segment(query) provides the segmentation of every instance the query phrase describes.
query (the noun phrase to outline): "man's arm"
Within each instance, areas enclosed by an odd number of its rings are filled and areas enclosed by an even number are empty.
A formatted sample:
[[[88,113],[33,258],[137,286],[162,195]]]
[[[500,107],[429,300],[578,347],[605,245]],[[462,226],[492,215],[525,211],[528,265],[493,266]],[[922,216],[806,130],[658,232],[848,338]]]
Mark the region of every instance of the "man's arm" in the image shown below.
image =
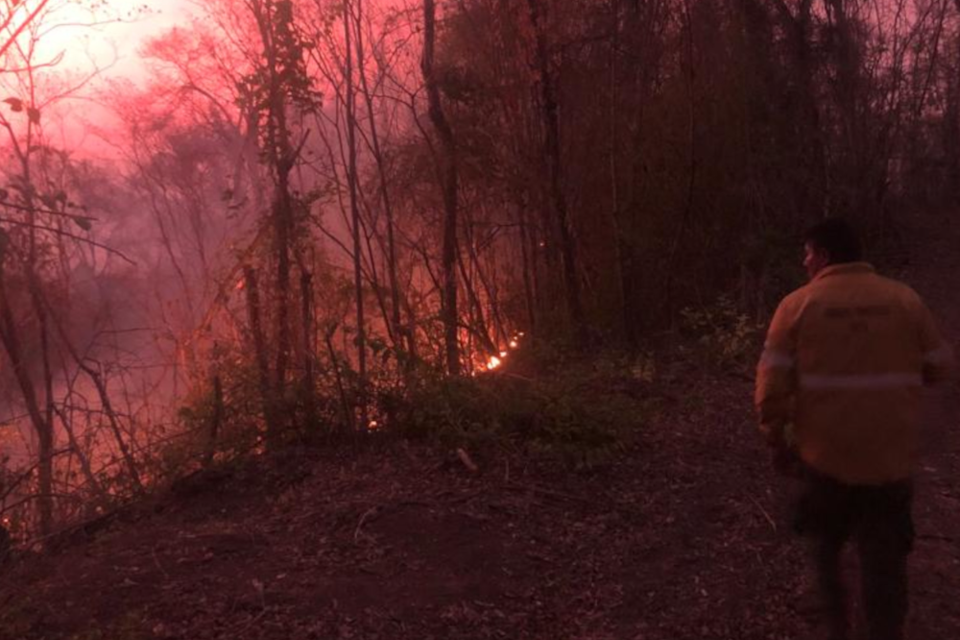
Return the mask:
[[[769,444],[779,448],[786,448],[785,428],[792,420],[794,398],[796,390],[796,337],[797,314],[794,299],[788,296],[778,307],[771,322],[766,339],[764,350],[757,367],[755,394],[755,405],[758,413],[761,433],[766,437]]]
[[[918,300],[919,304],[919,333],[920,343],[923,354],[923,376],[924,384],[930,386],[940,383],[949,378],[954,367],[954,356],[952,347],[942,336],[933,315],[927,306]]]

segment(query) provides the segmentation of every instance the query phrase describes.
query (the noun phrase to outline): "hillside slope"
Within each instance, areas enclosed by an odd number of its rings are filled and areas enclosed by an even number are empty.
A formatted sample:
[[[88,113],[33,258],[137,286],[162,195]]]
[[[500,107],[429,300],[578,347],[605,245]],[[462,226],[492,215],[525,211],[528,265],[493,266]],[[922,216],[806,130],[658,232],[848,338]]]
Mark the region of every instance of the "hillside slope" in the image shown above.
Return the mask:
[[[0,638],[30,640],[253,639],[290,640],[346,638],[435,639],[794,639],[806,631],[811,581],[802,543],[788,532],[786,502],[792,489],[771,473],[753,424],[750,382],[743,378],[688,370],[660,390],[659,411],[622,455],[608,465],[585,474],[528,464],[514,454],[481,458],[481,472],[473,476],[448,453],[409,445],[356,454],[300,456],[255,460],[245,466],[181,483],[173,494],[119,516],[50,557],[16,566],[0,575]],[[912,591],[911,636],[914,640],[960,637],[960,547],[960,493],[956,488],[960,436],[956,429],[958,398],[956,382],[945,394],[931,396],[926,460],[920,474],[916,513],[919,537],[911,566]],[[910,231],[912,260],[904,276],[926,294],[952,336],[960,335],[960,262],[954,237],[925,232],[919,223]]]

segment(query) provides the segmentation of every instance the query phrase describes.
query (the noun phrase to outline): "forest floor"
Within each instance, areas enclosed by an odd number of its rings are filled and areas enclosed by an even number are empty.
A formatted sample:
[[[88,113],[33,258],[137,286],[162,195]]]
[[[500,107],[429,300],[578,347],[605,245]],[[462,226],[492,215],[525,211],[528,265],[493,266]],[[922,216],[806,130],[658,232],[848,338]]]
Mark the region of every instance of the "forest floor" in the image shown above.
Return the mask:
[[[50,556],[20,563],[0,574],[0,639],[11,640],[272,639],[538,639],[549,640],[803,639],[810,628],[812,580],[803,543],[789,527],[790,482],[774,475],[754,426],[749,375],[710,373],[692,368],[631,397],[646,416],[641,429],[611,461],[585,473],[530,463],[515,454],[477,456],[481,472],[473,474],[446,450],[412,445],[381,447],[361,453],[302,454],[258,460],[177,486],[177,490],[117,518]],[[960,386],[954,381],[946,392],[930,395],[924,462],[918,476],[916,515],[918,538],[911,560],[911,640],[960,639],[960,488],[960,432],[955,428]],[[955,237],[926,232],[918,223],[908,233],[911,258],[902,275],[925,295],[953,339],[960,337],[960,245]],[[660,398],[651,414],[649,397]]]

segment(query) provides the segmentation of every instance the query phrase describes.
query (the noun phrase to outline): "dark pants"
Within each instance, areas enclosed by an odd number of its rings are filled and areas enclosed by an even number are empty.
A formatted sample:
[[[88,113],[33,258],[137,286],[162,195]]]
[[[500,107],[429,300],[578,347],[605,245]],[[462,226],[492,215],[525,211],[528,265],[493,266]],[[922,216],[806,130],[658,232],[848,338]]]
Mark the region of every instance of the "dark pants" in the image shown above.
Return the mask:
[[[848,485],[808,470],[804,479],[804,489],[798,505],[796,527],[799,532],[813,539],[820,591],[832,637],[839,639],[847,637],[847,600],[841,574],[841,558],[844,545],[852,537],[856,543],[860,561],[861,587],[870,640],[901,640],[908,607],[907,576],[907,557],[912,548],[914,530],[911,512],[912,498],[912,482],[906,481],[877,486]]]

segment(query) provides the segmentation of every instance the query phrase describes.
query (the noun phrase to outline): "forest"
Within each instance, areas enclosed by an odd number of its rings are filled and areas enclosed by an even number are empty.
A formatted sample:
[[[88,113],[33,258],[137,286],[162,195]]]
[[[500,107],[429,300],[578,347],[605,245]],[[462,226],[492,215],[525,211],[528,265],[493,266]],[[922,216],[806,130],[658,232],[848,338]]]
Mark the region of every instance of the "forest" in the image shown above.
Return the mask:
[[[605,473],[635,452],[637,432],[654,431],[673,401],[694,412],[730,394],[744,404],[766,326],[781,297],[803,283],[802,232],[825,217],[843,217],[861,231],[867,255],[878,267],[895,271],[927,254],[914,237],[946,238],[960,198],[960,0],[201,0],[169,6],[177,25],[143,39],[136,51],[136,75],[122,75],[56,39],[67,24],[96,41],[111,24],[150,24],[156,9],[118,0],[0,0],[0,543],[38,555],[80,530],[161,494],[267,459],[361,455],[425,456],[424,466],[470,480],[494,467],[512,483],[529,464],[562,478]],[[379,512],[351,512],[348,536],[360,545]],[[311,637],[408,637],[402,634],[339,636],[328,630]],[[765,531],[771,515],[746,503]],[[513,637],[568,637],[530,629]],[[117,632],[68,638],[141,638]],[[756,434],[751,427],[734,427],[745,442]],[[245,628],[221,637],[259,637]]]

